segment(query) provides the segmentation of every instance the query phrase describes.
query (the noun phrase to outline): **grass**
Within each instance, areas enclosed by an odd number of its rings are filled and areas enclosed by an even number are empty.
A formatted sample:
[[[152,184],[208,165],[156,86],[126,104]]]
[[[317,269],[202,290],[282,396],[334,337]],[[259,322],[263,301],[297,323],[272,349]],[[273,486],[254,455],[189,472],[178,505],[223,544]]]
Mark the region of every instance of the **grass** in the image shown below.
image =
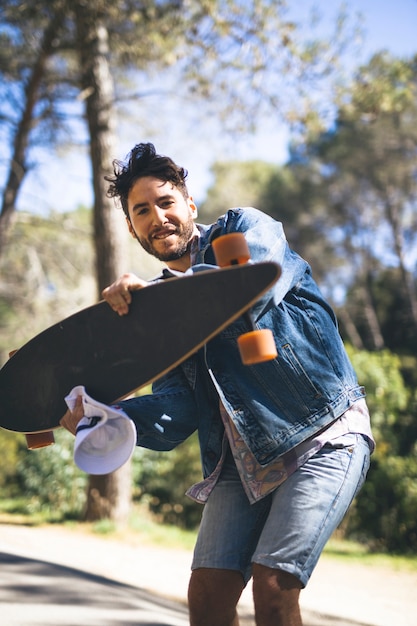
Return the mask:
[[[108,521],[102,521],[91,525],[88,531],[97,534],[103,534],[118,540],[149,545],[154,545],[171,549],[192,550],[195,543],[197,532],[185,530],[175,526],[164,525],[157,522],[145,508],[137,507],[132,515],[127,527],[118,529],[114,524]],[[352,541],[344,540],[333,537],[328,543],[324,551],[326,558],[336,559],[347,562],[390,569],[417,572],[417,556],[392,555],[372,552],[367,545]]]
[[[183,529],[176,526],[166,525],[156,522],[145,508],[137,507],[131,516],[128,525],[118,526],[115,522],[108,520],[103,520],[92,523],[66,523],[65,526],[81,532],[86,532],[99,535],[106,537],[110,540],[115,539],[119,541],[125,541],[132,544],[153,545],[169,549],[192,550],[195,543],[197,532]]]
[[[396,570],[407,570],[411,572],[417,572],[417,556],[396,555],[372,552],[367,545],[356,542],[331,538],[325,548],[324,553],[327,557],[352,562],[360,563],[363,565],[376,566],[382,568],[388,568]]]
[[[9,499],[3,499],[0,503],[0,524],[10,524],[30,526],[49,525],[59,525],[73,532],[88,533],[98,535],[112,539],[176,549],[192,550],[195,543],[197,532],[183,529],[176,526],[163,525],[155,520],[145,506],[135,506],[129,520],[128,524],[119,527],[114,521],[107,519],[89,523],[72,520],[61,521],[54,519],[49,510],[33,513],[28,512],[28,504],[26,500]]]
[[[50,519],[45,520],[45,515],[41,513],[37,514],[28,513],[28,508],[27,501],[23,498],[21,499],[15,498],[13,499],[2,499],[0,503],[0,523],[7,524],[12,524],[34,526],[45,523],[45,521],[50,521]]]

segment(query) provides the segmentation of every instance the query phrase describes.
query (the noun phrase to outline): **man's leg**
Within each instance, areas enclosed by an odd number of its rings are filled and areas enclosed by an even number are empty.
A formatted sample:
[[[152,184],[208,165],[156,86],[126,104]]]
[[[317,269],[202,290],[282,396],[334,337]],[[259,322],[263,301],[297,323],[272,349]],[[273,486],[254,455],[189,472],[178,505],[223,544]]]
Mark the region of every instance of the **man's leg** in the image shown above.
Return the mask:
[[[229,570],[206,568],[201,568],[193,571],[191,576],[188,593],[190,621],[190,626],[238,626],[239,624],[236,607],[244,587],[244,581],[240,572]]]
[[[253,584],[257,626],[300,626],[302,622],[299,607],[299,591],[306,585],[326,543],[341,521],[364,480],[369,464],[370,451],[366,441],[359,435],[346,435],[325,446],[285,481],[273,494],[271,508],[252,559]]]
[[[256,626],[302,626],[302,622],[299,605],[299,597],[302,586],[299,580],[294,576],[286,572],[274,569],[257,564],[253,564],[253,593],[255,610]]]
[[[192,574],[189,587],[189,606],[191,626],[238,626],[236,606],[243,590],[251,575],[251,560],[270,508],[270,497],[265,498],[254,505],[250,505],[233,461],[225,465],[223,472],[204,507],[200,528],[195,548],[192,566]]]

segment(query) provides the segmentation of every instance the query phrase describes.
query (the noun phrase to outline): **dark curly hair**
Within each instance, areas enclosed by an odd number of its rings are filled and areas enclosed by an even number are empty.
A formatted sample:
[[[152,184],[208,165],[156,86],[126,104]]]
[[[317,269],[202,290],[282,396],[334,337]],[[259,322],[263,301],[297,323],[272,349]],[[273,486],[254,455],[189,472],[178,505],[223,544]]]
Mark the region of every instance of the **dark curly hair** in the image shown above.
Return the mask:
[[[154,177],[164,182],[171,182],[173,186],[179,189],[186,199],[189,195],[185,180],[188,174],[187,170],[177,165],[171,158],[157,154],[153,143],[140,143],[133,148],[126,158],[126,163],[115,159],[113,163],[114,177],[106,176],[105,180],[111,183],[107,192],[108,197],[119,199],[125,215],[129,218],[127,203],[128,195],[135,182],[140,178],[148,176]]]

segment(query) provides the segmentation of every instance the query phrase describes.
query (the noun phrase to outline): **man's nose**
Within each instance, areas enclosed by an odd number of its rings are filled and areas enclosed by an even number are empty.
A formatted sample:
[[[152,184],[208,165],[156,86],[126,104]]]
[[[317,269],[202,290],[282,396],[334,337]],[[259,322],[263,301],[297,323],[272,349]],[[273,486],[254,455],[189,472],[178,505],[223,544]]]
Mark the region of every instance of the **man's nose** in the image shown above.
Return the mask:
[[[153,210],[153,223],[158,226],[164,225],[168,220],[167,219],[165,212],[162,208],[157,205],[154,205]]]

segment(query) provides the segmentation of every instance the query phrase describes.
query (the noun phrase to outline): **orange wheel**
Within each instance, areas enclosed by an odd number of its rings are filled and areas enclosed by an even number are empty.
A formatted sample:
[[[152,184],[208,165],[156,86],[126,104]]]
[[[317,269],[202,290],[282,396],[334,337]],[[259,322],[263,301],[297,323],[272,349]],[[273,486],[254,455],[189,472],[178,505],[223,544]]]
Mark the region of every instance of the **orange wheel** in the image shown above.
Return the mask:
[[[246,365],[250,365],[266,361],[271,360],[277,357],[277,352],[274,337],[272,331],[269,329],[264,329],[262,330],[255,330],[241,335],[238,339],[238,345],[242,361]]]
[[[245,238],[243,233],[237,232],[235,233],[230,233],[219,237],[212,242],[212,243],[217,265],[224,267],[232,265],[247,263],[250,258],[250,252]]]
[[[44,447],[51,445],[55,443],[54,435],[52,431],[44,431],[46,432],[34,433],[28,433],[25,435],[28,449],[36,449]]]

